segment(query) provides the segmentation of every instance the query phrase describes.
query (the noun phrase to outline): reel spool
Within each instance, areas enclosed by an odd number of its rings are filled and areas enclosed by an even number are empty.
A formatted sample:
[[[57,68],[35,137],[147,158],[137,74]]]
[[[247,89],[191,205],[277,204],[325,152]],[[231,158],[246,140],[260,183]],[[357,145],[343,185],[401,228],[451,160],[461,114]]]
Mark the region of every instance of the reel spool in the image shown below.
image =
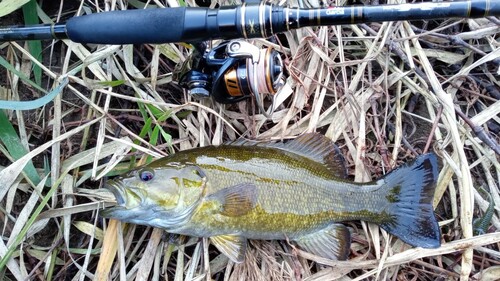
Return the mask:
[[[224,80],[228,94],[234,97],[243,96],[247,96],[254,94],[252,90],[253,88],[252,81],[257,80],[257,89],[260,94],[269,94],[274,95],[282,85],[283,67],[281,58],[277,52],[270,48],[260,49],[260,57],[257,65],[252,63],[251,59],[248,59],[244,62],[232,67],[229,71],[224,74]],[[255,71],[257,73],[257,77],[253,78]]]
[[[278,52],[271,48],[259,48],[243,40],[225,41],[210,51],[202,50],[205,45],[199,46],[189,62],[185,62],[182,67],[185,71],[180,74],[179,84],[188,90],[190,95],[196,98],[205,98],[211,96],[219,103],[228,104],[235,103],[255,95],[260,110],[265,114],[262,95],[267,94],[275,95],[284,82],[283,75],[283,62]]]

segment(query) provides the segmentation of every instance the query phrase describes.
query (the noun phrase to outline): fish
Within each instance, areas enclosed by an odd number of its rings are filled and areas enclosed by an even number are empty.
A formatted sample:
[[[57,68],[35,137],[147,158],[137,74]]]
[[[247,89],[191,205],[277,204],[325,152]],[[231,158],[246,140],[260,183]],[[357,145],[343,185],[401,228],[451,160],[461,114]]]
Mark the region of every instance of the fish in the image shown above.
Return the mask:
[[[438,173],[436,155],[432,153],[422,155],[376,180],[364,183],[354,182],[348,179],[345,160],[339,148],[328,138],[318,133],[308,133],[286,142],[261,142],[242,140],[217,146],[207,146],[181,151],[159,159],[108,181],[105,186],[116,198],[116,205],[102,210],[101,216],[131,223],[161,228],[170,233],[196,237],[205,237],[232,261],[239,263],[244,261],[248,239],[292,241],[301,249],[321,257],[333,260],[346,260],[350,254],[351,236],[350,230],[342,222],[358,220],[374,223],[411,246],[427,248],[440,248],[440,229],[433,211],[432,203]]]

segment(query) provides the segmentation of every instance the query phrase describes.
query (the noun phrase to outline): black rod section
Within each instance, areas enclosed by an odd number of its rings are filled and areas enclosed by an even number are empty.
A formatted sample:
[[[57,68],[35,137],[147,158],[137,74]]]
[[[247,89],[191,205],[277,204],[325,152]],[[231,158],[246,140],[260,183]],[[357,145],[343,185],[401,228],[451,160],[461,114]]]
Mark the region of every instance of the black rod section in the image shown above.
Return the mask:
[[[239,6],[228,6],[214,9],[191,7],[115,11],[99,13],[71,18],[64,24],[0,28],[0,41],[50,39],[62,39],[67,38],[80,43],[118,44],[168,43],[177,42],[196,42],[214,39],[265,38],[274,34],[306,26],[320,26],[406,20],[423,20],[449,18],[475,18],[493,16],[500,16],[500,0],[469,0],[467,1],[441,2],[427,2],[407,4],[368,6],[342,6],[317,9],[306,9],[282,7],[263,3],[245,3]]]
[[[4,27],[0,27],[0,42],[4,41],[25,40],[39,40],[62,39],[67,39],[66,30],[66,24],[45,24],[43,25],[21,26]]]

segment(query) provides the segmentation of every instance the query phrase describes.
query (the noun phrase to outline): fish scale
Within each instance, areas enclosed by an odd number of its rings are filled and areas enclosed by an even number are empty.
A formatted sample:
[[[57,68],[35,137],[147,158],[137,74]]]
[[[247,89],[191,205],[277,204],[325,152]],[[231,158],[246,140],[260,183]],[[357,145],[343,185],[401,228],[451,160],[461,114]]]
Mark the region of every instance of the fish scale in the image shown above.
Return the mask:
[[[380,179],[367,183],[356,183],[346,179],[345,166],[339,149],[327,138],[318,134],[307,134],[287,143],[261,143],[244,141],[218,146],[210,146],[179,152],[132,171],[107,185],[121,204],[104,211],[104,216],[117,218],[126,221],[159,227],[173,233],[199,237],[210,237],[215,246],[235,262],[243,261],[247,239],[288,239],[294,241],[301,248],[323,257],[333,259],[346,259],[349,253],[350,241],[350,230],[339,222],[351,220],[360,220],[376,223],[389,232],[411,245],[430,248],[440,246],[440,233],[437,221],[433,214],[432,202],[437,175],[436,157],[432,154],[423,155],[391,172]]]
[[[219,157],[208,157],[218,151],[222,154],[227,155],[234,161],[236,153],[251,154],[255,148],[249,147],[209,147],[203,151],[203,156],[191,159],[191,161],[202,168],[206,173],[211,185],[210,193],[214,193],[225,187],[246,181],[255,182],[259,193],[258,204],[269,213],[277,213],[312,214],[319,211],[336,210],[340,212],[352,212],[359,211],[358,205],[365,202],[373,210],[377,206],[385,201],[375,200],[370,195],[369,185],[376,189],[376,184],[364,184],[361,190],[361,185],[342,181],[325,170],[322,164],[306,159],[301,159],[300,165],[296,165],[292,170],[287,163],[293,160],[285,157],[273,148],[258,148],[267,152],[265,162],[258,158],[246,158],[236,162],[225,160],[221,161]],[[276,154],[280,157],[272,157]],[[272,167],[272,169],[264,168],[265,167]],[[357,197],[352,196],[355,193]]]

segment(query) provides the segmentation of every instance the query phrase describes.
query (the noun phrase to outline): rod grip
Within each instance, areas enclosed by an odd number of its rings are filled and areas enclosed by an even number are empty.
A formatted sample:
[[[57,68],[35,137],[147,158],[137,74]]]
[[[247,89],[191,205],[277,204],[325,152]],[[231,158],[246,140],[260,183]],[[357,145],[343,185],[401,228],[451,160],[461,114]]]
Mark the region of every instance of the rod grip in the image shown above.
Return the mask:
[[[71,18],[66,24],[67,36],[73,41],[81,43],[112,44],[110,45],[127,44],[160,43],[179,42],[183,41],[183,36],[186,7],[177,7],[179,8],[147,9],[120,11],[116,11],[94,14]]]

